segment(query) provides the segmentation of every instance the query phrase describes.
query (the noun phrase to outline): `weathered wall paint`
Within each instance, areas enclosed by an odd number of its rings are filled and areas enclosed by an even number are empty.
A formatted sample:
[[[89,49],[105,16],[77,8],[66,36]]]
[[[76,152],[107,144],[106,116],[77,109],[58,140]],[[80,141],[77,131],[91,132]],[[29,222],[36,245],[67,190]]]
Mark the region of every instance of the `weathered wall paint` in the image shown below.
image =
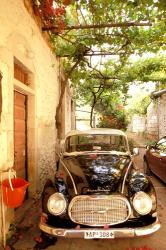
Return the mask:
[[[36,192],[41,191],[46,178],[53,178],[53,174],[56,164],[55,145],[57,145],[57,132],[55,126],[55,117],[56,107],[58,103],[60,90],[58,61],[52,51],[42,34],[41,30],[32,16],[25,6],[23,0],[0,0],[0,21],[1,25],[0,34],[0,71],[3,76],[2,81],[2,99],[3,103],[0,126],[0,171],[12,167],[14,162],[13,119],[13,94],[14,90],[20,91],[28,96],[28,109],[27,132],[28,156],[28,179],[30,183],[29,194],[32,198]],[[14,79],[14,62],[15,58],[23,64],[30,73],[31,82],[29,86],[26,86],[22,83]],[[6,232],[13,219],[13,209],[8,209],[5,205],[5,218]],[[64,115],[64,125],[70,115],[68,112],[68,117]],[[2,179],[7,178],[7,173],[2,175]],[[0,224],[1,220],[1,209],[0,211]],[[67,97],[71,100],[71,95]],[[71,129],[67,126],[67,130]],[[69,104],[72,101],[68,100]]]

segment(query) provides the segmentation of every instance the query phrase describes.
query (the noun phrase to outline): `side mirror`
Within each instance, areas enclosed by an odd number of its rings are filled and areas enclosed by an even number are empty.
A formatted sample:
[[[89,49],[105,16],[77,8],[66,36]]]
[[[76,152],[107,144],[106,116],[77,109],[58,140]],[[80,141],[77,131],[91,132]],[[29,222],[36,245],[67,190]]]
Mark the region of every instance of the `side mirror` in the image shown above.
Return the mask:
[[[156,148],[156,144],[158,144],[156,142],[152,142],[152,143],[146,146],[146,149],[151,149]]]
[[[139,155],[139,149],[137,148],[133,148],[133,155],[135,156]]]
[[[160,157],[166,157],[166,152],[160,152]]]
[[[64,152],[64,148],[65,140],[61,140],[60,143],[60,154],[62,155]]]

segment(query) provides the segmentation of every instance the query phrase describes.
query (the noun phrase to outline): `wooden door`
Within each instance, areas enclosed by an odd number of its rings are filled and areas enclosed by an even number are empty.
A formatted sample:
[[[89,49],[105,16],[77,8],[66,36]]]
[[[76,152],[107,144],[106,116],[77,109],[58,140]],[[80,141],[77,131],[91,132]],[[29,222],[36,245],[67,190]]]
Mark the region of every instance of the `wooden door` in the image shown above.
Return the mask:
[[[26,136],[27,132],[26,113],[27,109],[26,104],[26,96],[18,92],[14,91],[14,159],[15,157],[14,165],[15,171],[16,169],[17,176],[22,178],[27,179],[27,153]]]

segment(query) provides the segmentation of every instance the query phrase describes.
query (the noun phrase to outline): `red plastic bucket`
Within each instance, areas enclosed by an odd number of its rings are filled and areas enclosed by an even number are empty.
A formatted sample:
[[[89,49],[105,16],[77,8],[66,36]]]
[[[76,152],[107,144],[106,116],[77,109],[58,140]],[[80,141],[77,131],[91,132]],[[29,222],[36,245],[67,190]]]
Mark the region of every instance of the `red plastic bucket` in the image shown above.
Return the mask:
[[[30,183],[25,180],[21,178],[13,178],[12,180],[11,178],[12,187],[13,185],[13,190],[12,190],[8,179],[6,179],[2,182],[3,200],[6,205],[11,208],[15,208],[19,206],[23,203],[25,195],[26,190]]]

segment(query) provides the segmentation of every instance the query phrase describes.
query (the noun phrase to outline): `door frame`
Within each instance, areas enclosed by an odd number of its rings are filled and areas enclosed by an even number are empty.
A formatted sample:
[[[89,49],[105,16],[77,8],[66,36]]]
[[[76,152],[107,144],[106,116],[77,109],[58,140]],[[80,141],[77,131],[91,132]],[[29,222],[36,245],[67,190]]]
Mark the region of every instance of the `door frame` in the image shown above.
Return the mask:
[[[15,79],[14,80],[14,85],[13,92],[16,91],[26,96],[26,105],[27,109],[26,114],[26,124],[27,122],[26,129],[26,142],[27,148],[26,146],[27,153],[26,151],[27,159],[26,157],[27,173],[28,181],[31,183],[28,189],[28,191],[29,197],[33,197],[36,192],[38,186],[37,169],[37,157],[36,142],[37,144],[36,135],[35,114],[35,92],[31,87],[27,86]],[[13,158],[14,156],[14,149],[13,151]],[[13,142],[13,147],[14,145],[14,140]]]

